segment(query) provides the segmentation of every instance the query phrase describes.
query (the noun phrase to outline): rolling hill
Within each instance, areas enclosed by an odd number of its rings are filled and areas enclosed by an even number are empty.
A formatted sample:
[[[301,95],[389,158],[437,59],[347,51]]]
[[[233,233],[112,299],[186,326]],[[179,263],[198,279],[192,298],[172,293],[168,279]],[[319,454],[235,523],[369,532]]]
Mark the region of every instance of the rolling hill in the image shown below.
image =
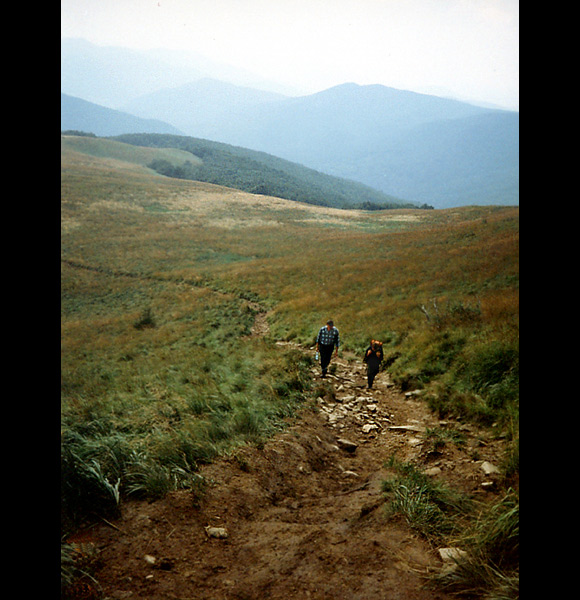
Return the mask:
[[[169,115],[172,124],[189,135],[231,143],[223,134],[225,123],[241,123],[247,113],[271,103],[285,99],[285,96],[242,86],[238,86],[208,78],[204,78],[175,88],[160,90],[143,96],[123,105],[122,109],[128,113],[138,115],[164,114]]]
[[[359,183],[327,175],[291,162],[263,153],[211,141],[183,136],[152,134],[126,134],[107,139],[77,136],[66,136],[62,143],[64,148],[94,156],[121,158],[129,162],[136,162],[166,176],[205,182],[229,187],[257,194],[277,197],[309,204],[342,208],[384,209],[389,208],[419,208],[416,204],[408,203]],[[424,204],[423,208],[432,208]]]

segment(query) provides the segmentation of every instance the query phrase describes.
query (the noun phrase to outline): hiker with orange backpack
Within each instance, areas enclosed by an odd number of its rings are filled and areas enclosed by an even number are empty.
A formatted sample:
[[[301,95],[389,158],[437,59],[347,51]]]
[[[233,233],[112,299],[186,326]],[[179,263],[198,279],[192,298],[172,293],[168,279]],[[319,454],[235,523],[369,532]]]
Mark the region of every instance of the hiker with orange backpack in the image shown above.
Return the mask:
[[[365,353],[363,360],[367,365],[367,371],[368,389],[371,389],[375,378],[380,369],[380,365],[383,359],[382,341],[371,339],[371,342]]]

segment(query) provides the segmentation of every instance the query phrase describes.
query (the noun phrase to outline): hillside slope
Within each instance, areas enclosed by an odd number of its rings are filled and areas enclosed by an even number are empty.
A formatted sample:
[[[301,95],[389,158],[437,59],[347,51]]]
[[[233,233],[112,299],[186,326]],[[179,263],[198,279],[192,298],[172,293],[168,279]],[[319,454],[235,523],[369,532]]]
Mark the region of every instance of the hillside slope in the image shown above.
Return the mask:
[[[173,149],[180,160],[168,160],[160,155],[148,154],[149,161],[142,164],[168,176],[217,184],[253,193],[282,198],[312,204],[342,208],[359,207],[367,209],[417,207],[417,205],[403,201],[358,183],[327,175],[270,155],[224,144],[182,136],[145,134],[125,134],[106,140],[70,136],[67,144],[81,152],[100,152],[104,156],[110,153],[116,154],[113,144],[118,143],[129,161],[139,162],[130,158],[129,146],[133,148],[136,155],[140,157],[146,149],[163,149],[167,152]]]
[[[94,127],[85,121],[68,124],[62,128],[105,134],[166,131],[235,145],[269,153],[327,174],[357,181],[395,197],[420,204],[426,203],[437,208],[471,205],[519,205],[519,112],[486,109],[463,102],[376,85],[343,84],[317,93],[299,97],[263,92],[273,86],[244,72],[206,61],[200,56],[158,51],[142,52],[120,48],[99,47],[80,40],[62,40],[61,92],[144,118],[170,122],[174,130],[138,126],[125,122],[124,131],[104,129],[101,116]],[[486,116],[485,139],[474,129],[472,117]]]
[[[470,533],[488,513],[509,524],[508,544],[499,544],[495,529],[488,563],[478,564],[483,595],[517,599],[517,516],[513,503],[517,487],[518,355],[518,208],[494,207],[427,210],[360,211],[316,206],[194,181],[159,176],[144,166],[153,154],[179,166],[184,149],[134,147],[111,140],[66,138],[62,141],[61,170],[61,539],[68,584],[87,595],[95,587],[110,597],[136,596],[159,600],[173,596],[208,598],[343,598],[448,600],[447,592],[424,587],[424,577],[445,566],[436,549],[458,543],[456,533]],[[312,348],[317,330],[331,315],[341,330],[341,349],[326,379],[320,379]],[[361,359],[371,337],[383,340],[386,366],[368,391]],[[466,537],[460,544],[479,558],[483,547]],[[226,529],[228,538],[211,538],[208,526]],[[79,566],[80,581],[71,577],[70,564]]]
[[[421,124],[377,143],[376,148],[360,151],[359,157],[344,161],[335,156],[335,171],[340,170],[346,177],[366,183],[377,189],[388,189],[395,195],[401,194],[420,202],[428,202],[439,208],[467,205],[518,205],[519,198],[519,116],[515,113],[501,111],[478,114],[456,119]],[[352,165],[365,164],[365,170],[354,169]]]

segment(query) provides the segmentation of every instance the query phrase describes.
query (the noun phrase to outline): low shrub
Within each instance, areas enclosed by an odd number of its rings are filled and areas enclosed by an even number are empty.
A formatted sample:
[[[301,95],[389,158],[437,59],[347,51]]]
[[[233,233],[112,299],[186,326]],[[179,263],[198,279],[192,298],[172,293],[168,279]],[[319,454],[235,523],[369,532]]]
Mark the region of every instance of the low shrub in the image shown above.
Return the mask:
[[[133,324],[136,329],[143,329],[156,326],[156,322],[152,312],[152,308],[146,308],[143,312],[139,319]]]

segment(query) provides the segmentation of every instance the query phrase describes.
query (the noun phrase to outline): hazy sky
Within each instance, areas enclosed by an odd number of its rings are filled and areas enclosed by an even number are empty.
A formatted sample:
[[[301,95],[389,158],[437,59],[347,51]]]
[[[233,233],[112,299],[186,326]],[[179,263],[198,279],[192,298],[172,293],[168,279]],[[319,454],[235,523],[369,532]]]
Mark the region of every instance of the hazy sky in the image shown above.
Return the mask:
[[[111,45],[140,49],[165,48],[190,50],[220,61],[244,68],[269,79],[312,93],[341,83],[380,84],[397,88],[495,103],[508,108],[519,109],[519,0],[61,0],[61,36],[83,38],[98,45]]]

